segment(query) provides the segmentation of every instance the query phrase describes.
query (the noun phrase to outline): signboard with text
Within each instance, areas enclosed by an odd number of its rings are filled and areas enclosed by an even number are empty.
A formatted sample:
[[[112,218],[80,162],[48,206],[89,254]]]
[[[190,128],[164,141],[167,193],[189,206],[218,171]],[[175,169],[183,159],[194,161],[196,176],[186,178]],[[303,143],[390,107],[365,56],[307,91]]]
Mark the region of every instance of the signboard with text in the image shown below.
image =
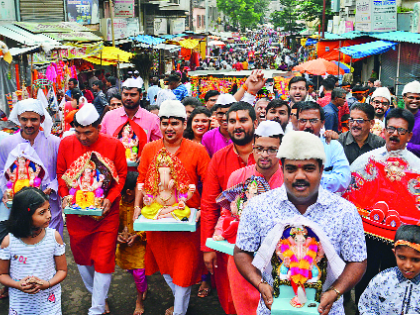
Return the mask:
[[[1,0],[0,3],[0,21],[14,21],[16,20],[15,11],[15,5],[14,1],[5,0]]]
[[[131,18],[135,17],[134,8],[134,0],[115,0],[114,3],[114,17],[117,18]]]
[[[76,22],[82,24],[95,24],[99,23],[99,0],[67,0],[67,14],[69,22]]]
[[[358,31],[369,32],[388,32],[397,30],[397,4],[396,0],[356,0],[356,25],[355,29]]]
[[[139,18],[114,18],[114,35],[116,40],[131,37],[136,37],[139,33]],[[111,19],[102,19],[101,26],[102,32],[105,40],[110,41],[112,40],[112,36]]]

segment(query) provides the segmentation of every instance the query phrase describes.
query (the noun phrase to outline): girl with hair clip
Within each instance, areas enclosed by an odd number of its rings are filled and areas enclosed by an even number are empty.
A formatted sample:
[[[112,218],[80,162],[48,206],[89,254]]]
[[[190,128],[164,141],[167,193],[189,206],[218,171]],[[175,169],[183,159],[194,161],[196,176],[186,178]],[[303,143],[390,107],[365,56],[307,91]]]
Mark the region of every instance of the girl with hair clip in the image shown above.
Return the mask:
[[[53,229],[48,228],[51,218],[48,197],[43,191],[33,187],[25,187],[14,196],[13,204],[8,222],[9,234],[2,240],[0,251],[0,283],[9,287],[9,314],[61,314],[61,287],[59,283],[64,280],[67,274],[67,265],[65,255],[65,245],[59,233]]]

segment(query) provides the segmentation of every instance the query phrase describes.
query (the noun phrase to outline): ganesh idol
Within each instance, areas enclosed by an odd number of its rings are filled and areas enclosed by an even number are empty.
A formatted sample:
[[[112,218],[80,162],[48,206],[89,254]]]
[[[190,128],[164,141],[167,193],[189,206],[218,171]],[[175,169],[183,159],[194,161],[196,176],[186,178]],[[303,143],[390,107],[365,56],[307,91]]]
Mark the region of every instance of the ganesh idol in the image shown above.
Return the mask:
[[[191,181],[187,172],[178,158],[170,153],[163,147],[157,154],[149,168],[146,175],[146,179],[145,183],[140,183],[138,188],[144,193],[144,202],[145,206],[142,208],[141,213],[145,218],[150,219],[157,220],[165,218],[173,218],[176,220],[188,221],[191,213],[190,207],[186,206],[186,201],[192,197],[196,189],[196,187]]]

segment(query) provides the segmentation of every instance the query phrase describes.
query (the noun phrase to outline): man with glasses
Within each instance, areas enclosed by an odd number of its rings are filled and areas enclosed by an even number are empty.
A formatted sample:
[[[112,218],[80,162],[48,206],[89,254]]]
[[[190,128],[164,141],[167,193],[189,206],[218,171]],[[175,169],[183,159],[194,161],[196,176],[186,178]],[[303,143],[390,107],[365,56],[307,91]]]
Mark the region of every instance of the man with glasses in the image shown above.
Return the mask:
[[[350,165],[361,155],[367,152],[383,146],[385,143],[384,139],[370,132],[371,129],[374,124],[374,117],[375,111],[372,106],[364,103],[356,103],[352,108],[350,113],[349,126],[350,130],[348,132],[340,134],[338,141],[340,142],[343,147],[346,156]]]
[[[245,166],[255,164],[252,145],[254,136],[254,132],[257,125],[256,114],[253,106],[246,102],[241,101],[233,104],[226,113],[228,133],[233,143],[220,150],[214,154],[209,164],[206,177],[204,181],[201,205],[201,249],[204,253],[204,262],[209,272],[215,275],[215,281],[220,303],[226,314],[235,314],[235,309],[233,305],[232,300],[229,281],[227,277],[227,267],[228,255],[216,252],[205,245],[207,239],[213,236],[217,222],[220,216],[220,207],[216,202],[216,197],[223,191],[227,189],[227,182],[232,172]]]
[[[229,177],[227,187],[229,188],[244,182],[253,175],[263,177],[272,189],[280,187],[283,183],[283,175],[277,155],[284,133],[280,125],[273,121],[262,121],[255,131],[253,149],[253,154],[256,164],[249,165],[241,168],[233,172]],[[248,314],[255,313],[257,309],[260,297],[259,293],[247,280],[240,276],[233,260],[233,256],[229,256],[228,273],[234,305],[238,314],[244,314],[244,310]]]
[[[339,131],[339,120],[338,116],[339,108],[345,104],[346,100],[346,91],[341,88],[335,88],[331,94],[331,101],[324,107],[325,119],[325,130],[332,130],[338,133]]]
[[[326,156],[326,161],[323,173],[322,174],[321,184],[323,188],[328,190],[331,192],[341,192],[347,189],[351,178],[350,167],[342,146],[337,140],[331,140],[328,144],[325,137],[321,135],[321,130],[325,122],[325,116],[323,108],[315,102],[300,102],[297,112],[297,123],[298,131],[302,131],[309,132],[321,138],[322,143],[323,143]]]
[[[209,131],[204,134],[202,139],[202,143],[206,149],[210,157],[211,157],[218,151],[223,148],[232,143],[231,139],[228,132],[226,113],[229,109],[232,104],[236,102],[236,99],[230,94],[220,94],[213,108],[213,114],[212,119],[214,115],[219,126]]]
[[[408,207],[416,209],[417,197],[410,184],[409,178],[406,177],[406,173],[420,173],[420,159],[406,149],[407,145],[411,138],[415,121],[413,113],[406,109],[396,108],[390,110],[385,120],[385,145],[362,155],[351,164],[351,172],[355,178],[354,182],[357,188],[353,188],[345,194],[345,198],[357,205],[362,211],[374,209],[378,201],[385,202],[390,209],[396,209],[394,213]],[[381,271],[396,265],[395,258],[392,251],[392,246],[383,239],[393,239],[396,231],[382,226],[387,226],[389,212],[383,218],[383,223],[378,221],[378,225],[366,223],[366,216],[362,218],[365,222],[364,226],[366,234],[371,235],[366,237],[367,252],[368,256],[367,269],[365,275],[356,287],[356,303],[372,278]],[[405,220],[401,215],[401,221]]]
[[[387,87],[380,87],[375,90],[372,95],[370,103],[373,107],[375,112],[375,120],[382,122],[384,121],[385,115],[389,108],[391,101],[391,95]]]
[[[211,90],[206,93],[204,98],[205,102],[205,107],[210,110],[212,109],[212,108],[216,103],[219,96],[220,96],[220,92],[217,90]]]
[[[420,82],[416,81],[412,81],[404,86],[403,93],[402,93],[406,108],[414,115],[415,121],[413,129],[413,135],[411,139],[407,145],[407,149],[412,152],[417,156],[420,157],[420,114],[419,110],[420,102]]]

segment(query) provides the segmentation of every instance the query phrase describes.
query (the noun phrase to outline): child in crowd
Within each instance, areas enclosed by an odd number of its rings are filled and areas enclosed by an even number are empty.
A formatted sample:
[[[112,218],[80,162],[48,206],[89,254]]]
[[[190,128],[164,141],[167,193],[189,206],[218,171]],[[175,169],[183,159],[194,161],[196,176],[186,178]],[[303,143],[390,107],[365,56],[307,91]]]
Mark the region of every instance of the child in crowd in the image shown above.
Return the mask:
[[[420,314],[420,226],[412,225],[402,225],[396,233],[393,251],[396,257],[397,267],[390,268],[383,271],[374,277],[371,281],[361,297],[358,306],[359,311],[361,315],[392,314]]]
[[[2,241],[0,251],[0,282],[4,285],[9,287],[9,314],[61,314],[61,287],[59,283],[64,280],[67,274],[67,266],[65,254],[65,245],[59,233],[53,229],[48,228],[51,219],[48,198],[41,190],[31,187],[25,187],[15,195],[8,223],[9,233]]]
[[[133,219],[135,192],[135,188],[138,175],[138,172],[128,172],[126,181],[122,193],[122,197],[120,205],[120,227],[117,241],[118,241],[116,252],[116,262],[119,267],[126,270],[133,275],[137,291],[137,297],[135,310],[133,315],[140,315],[144,313],[144,301],[146,297],[147,287],[147,283],[145,273],[145,267],[144,262],[146,242],[146,236],[145,232],[134,232],[133,227]]]

